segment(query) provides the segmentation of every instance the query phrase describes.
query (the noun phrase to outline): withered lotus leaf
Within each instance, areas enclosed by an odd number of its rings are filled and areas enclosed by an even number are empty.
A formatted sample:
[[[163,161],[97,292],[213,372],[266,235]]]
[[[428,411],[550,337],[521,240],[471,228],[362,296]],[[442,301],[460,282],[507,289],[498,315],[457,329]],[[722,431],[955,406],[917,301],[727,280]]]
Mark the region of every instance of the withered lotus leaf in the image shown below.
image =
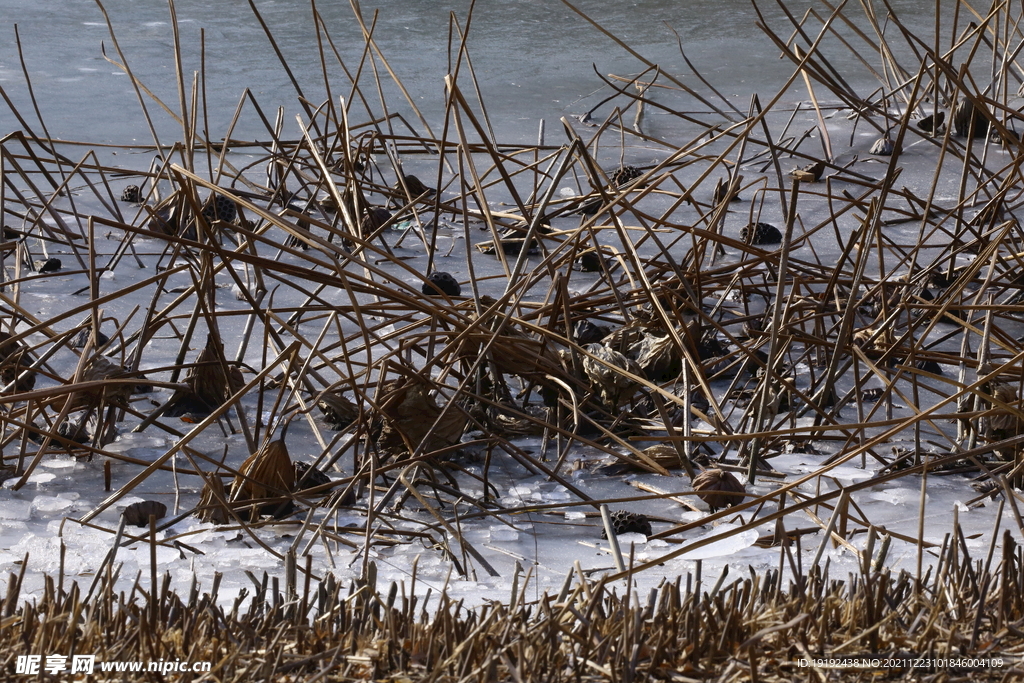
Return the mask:
[[[745,497],[745,486],[730,472],[715,468],[703,471],[694,477],[692,484],[700,499],[706,503],[713,513],[721,508],[730,507],[742,503]]]
[[[236,476],[231,488],[230,497],[231,502],[237,502],[278,497],[284,492],[292,490],[295,480],[295,471],[286,446],[281,438],[267,444],[247,459],[239,468],[240,476]]]
[[[382,422],[377,444],[380,449],[393,454],[417,449],[426,438],[434,423],[442,413],[443,408],[437,404],[435,397],[429,393],[429,385],[415,379],[402,379],[385,382],[378,391],[379,416]],[[453,406],[444,416],[424,447],[425,453],[458,443],[469,419],[462,410]]]

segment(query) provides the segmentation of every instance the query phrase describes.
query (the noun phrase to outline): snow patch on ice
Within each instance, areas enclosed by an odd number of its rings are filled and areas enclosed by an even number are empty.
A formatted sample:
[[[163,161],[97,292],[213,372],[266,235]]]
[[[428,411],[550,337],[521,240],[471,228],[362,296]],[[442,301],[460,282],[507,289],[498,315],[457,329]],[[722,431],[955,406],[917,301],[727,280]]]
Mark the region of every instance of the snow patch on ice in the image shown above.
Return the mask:
[[[28,520],[31,516],[32,505],[31,501],[16,499],[3,500],[0,506],[0,519],[15,520]]]
[[[618,534],[617,539],[620,545],[632,544],[637,545],[642,545],[647,544],[647,536],[641,533],[631,532],[630,533]]]
[[[52,513],[66,510],[74,505],[74,501],[61,495],[55,496],[39,495],[32,502],[32,508],[36,511],[44,513]]]
[[[503,525],[492,525],[489,530],[490,541],[500,542],[513,542],[519,540],[519,533],[516,529]]]
[[[757,530],[751,529],[719,540],[702,547],[693,550],[682,555],[682,559],[694,560],[712,558],[734,554],[751,546],[756,542],[759,536]],[[738,525],[730,524],[722,524],[692,540],[695,542],[718,536],[738,528]]]

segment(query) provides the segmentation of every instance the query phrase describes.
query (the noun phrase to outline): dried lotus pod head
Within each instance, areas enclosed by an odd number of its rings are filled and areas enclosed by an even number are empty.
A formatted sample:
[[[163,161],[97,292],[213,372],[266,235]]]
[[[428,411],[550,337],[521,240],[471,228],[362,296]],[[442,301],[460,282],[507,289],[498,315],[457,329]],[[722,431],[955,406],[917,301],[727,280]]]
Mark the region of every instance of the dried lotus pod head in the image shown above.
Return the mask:
[[[230,500],[236,502],[276,498],[293,489],[295,481],[295,470],[283,439],[277,439],[266,444],[243,463],[231,487]],[[262,512],[273,512],[266,509],[253,509],[252,518],[256,517]],[[272,508],[277,506],[270,505],[261,508]]]
[[[121,196],[121,201],[128,203],[138,204],[142,203],[142,193],[140,187],[136,185],[128,185],[123,190]]]
[[[435,271],[428,276],[421,289],[422,293],[428,296],[440,296],[443,294],[452,297],[461,295],[461,286],[457,279],[449,273],[441,271]]]
[[[613,173],[611,177],[612,183],[616,186],[621,188],[629,184],[643,176],[644,171],[636,167],[627,165],[622,167]]]
[[[340,392],[333,390],[327,390],[320,395],[317,401],[317,405],[324,417],[325,422],[334,431],[340,431],[358,419],[359,411],[357,406],[346,398]]]
[[[754,246],[761,245],[778,244],[782,242],[782,233],[774,226],[770,224],[762,222],[758,222],[752,225],[748,225],[740,230],[740,240]]]
[[[233,223],[237,217],[237,204],[232,200],[219,194],[213,193],[204,203],[201,212],[204,218],[209,222],[220,220],[229,223]]]
[[[650,521],[645,515],[623,510],[617,510],[610,513],[613,532],[617,535],[629,533],[638,533],[649,537],[653,533]],[[607,533],[603,530],[601,538],[607,538]]]
[[[730,472],[717,468],[704,470],[693,478],[692,485],[699,498],[707,504],[712,512],[739,504],[744,500],[746,491],[742,483]]]
[[[166,515],[167,509],[165,504],[155,501],[146,500],[134,503],[126,507],[124,511],[121,513],[127,524],[139,527],[148,527],[150,515],[160,520]]]
[[[213,475],[203,487],[197,509],[200,520],[207,523],[222,524],[228,523],[232,518],[225,504],[228,499],[228,494],[222,480],[219,476]]]

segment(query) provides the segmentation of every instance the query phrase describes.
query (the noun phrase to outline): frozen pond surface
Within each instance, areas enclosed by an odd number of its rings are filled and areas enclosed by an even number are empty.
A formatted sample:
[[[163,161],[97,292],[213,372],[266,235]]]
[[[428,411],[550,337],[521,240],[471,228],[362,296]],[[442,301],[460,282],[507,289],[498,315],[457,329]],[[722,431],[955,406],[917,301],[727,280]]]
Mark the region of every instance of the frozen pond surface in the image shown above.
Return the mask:
[[[599,514],[557,481],[507,460],[488,463],[498,502],[513,513],[459,506],[451,522],[486,563],[482,564],[411,498],[392,519],[395,542],[364,549],[365,504],[253,529],[223,528],[186,516],[158,533],[177,545],[157,547],[157,563],[183,593],[195,577],[206,587],[220,571],[224,601],[264,573],[284,577],[283,553],[310,555],[314,574],[356,578],[372,560],[382,581],[416,581],[418,591],[447,589],[470,604],[508,596],[518,567],[532,573],[530,591],[557,591],[574,565],[589,575],[616,572]],[[560,2],[539,0],[476,8],[468,44],[495,139],[512,146],[533,144],[543,119],[549,146],[565,142],[560,117],[587,139],[593,132],[573,118],[589,111],[602,121],[614,105],[598,106],[611,90],[595,73],[634,77],[646,67]],[[850,487],[848,545],[825,543],[821,557],[837,578],[855,570],[868,540],[867,524],[894,535],[885,562],[895,570],[918,571],[918,529],[923,531],[925,567],[957,518],[968,548],[986,553],[998,526],[1019,532],[1013,511],[989,500],[974,503],[969,474],[928,474],[923,515],[918,474],[870,485],[882,464],[861,453],[814,477],[844,445],[849,452],[886,431],[877,425],[848,440],[799,441],[767,460],[777,476],[759,477],[747,494],[758,497],[806,477],[788,494],[791,502]],[[104,501],[104,458],[46,455],[19,491],[8,478],[0,494],[0,591],[26,553],[30,558],[24,591],[39,592],[45,573],[89,583],[108,552],[121,509],[144,499],[165,503],[169,519],[196,506],[203,482],[192,476],[160,471],[84,525],[77,521]],[[611,506],[647,513],[655,535],[683,523],[692,528],[663,539],[628,533],[618,539],[627,561],[651,566],[633,577],[641,590],[700,570],[700,581],[713,584],[727,566],[731,574],[792,567],[770,540],[775,523],[743,528],[778,511],[778,499],[703,523],[708,507],[692,496],[689,477],[640,474],[608,477],[593,470],[605,454],[581,445],[570,450],[561,471],[571,485],[593,499],[628,499],[654,492],[679,493],[678,499],[638,500]],[[51,138],[139,146],[153,142],[129,79],[99,53],[117,59],[103,15],[89,3],[35,2],[14,8],[28,73]],[[747,112],[752,92],[768,103],[793,72],[754,24],[757,15],[748,3],[688,3],[684,18],[673,1],[613,5],[594,1],[578,7],[627,44],[719,105]],[[216,141],[228,127],[244,87],[249,87],[271,122],[282,108],[282,138],[300,138],[294,89],[248,7],[181,1],[176,6],[187,83],[200,68],[200,28],[206,48],[203,123]],[[449,15],[427,0],[382,6],[374,38],[437,137],[443,129]],[[397,259],[375,265],[416,292],[430,263],[467,284],[472,264],[481,295],[500,297],[507,287],[500,262],[467,244],[468,224],[441,215],[436,229],[436,254],[404,223],[386,233]],[[178,110],[171,19],[158,3],[105,2],[128,65],[172,110]],[[49,245],[47,256],[59,256],[69,274],[36,279],[7,260],[5,280],[24,278],[13,296],[26,315],[21,330],[88,303],[91,269],[70,250]],[[288,2],[257,3],[308,101],[320,102],[326,95],[309,4]],[[605,171],[625,162],[651,168],[704,130],[669,113],[649,108],[642,138],[602,146],[593,153]],[[269,343],[241,344],[250,304],[235,297],[232,289],[251,282],[255,270],[234,264],[237,280],[222,273],[216,277],[216,305],[228,358],[242,361],[248,382],[283,350]],[[888,160],[866,154],[879,136],[869,125],[852,126],[847,107],[817,90],[836,164],[875,181],[886,175]],[[118,229],[96,229],[93,245],[109,266],[96,285],[100,297],[145,282],[165,262],[163,241],[136,238],[137,255],[113,258],[125,236]],[[961,181],[956,160],[941,162],[932,139],[907,139],[899,182],[907,192],[955,205]],[[785,223],[774,170],[761,159],[743,166],[744,200],[723,217],[722,233],[735,239],[749,222]],[[193,269],[170,273],[158,294],[151,285],[103,304],[104,332],[125,324],[129,334],[155,294],[163,306],[193,285]],[[159,457],[193,426],[165,419],[172,430],[131,431],[140,418],[128,417],[107,451],[148,463]],[[806,85],[794,79],[768,120],[776,132],[794,121],[791,137],[808,131],[805,154],[821,154],[823,144]],[[785,528],[803,534],[791,551],[805,570],[816,556],[837,498],[785,517]],[[813,237],[794,244],[791,259],[837,263],[843,244],[864,219],[852,211]],[[148,342],[139,370],[168,383],[188,317],[178,311],[176,321]],[[319,11],[346,67],[358,68],[364,42],[349,8],[326,3]],[[0,47],[0,84],[30,128],[41,136],[13,39]],[[189,447],[237,468],[251,451],[237,424],[205,430]],[[315,413],[293,421],[286,440],[293,460],[314,460],[334,437]],[[704,211],[653,191],[633,205],[638,211],[695,225]],[[874,418],[847,406],[841,416],[850,423],[913,417],[918,407],[904,394],[874,405]],[[458,458],[460,491],[486,497],[478,478],[486,467],[484,449],[472,445]],[[149,571],[150,544],[133,542],[117,550],[122,587]],[[894,245],[919,245],[924,263],[947,247],[943,234],[920,237],[916,222],[886,232]],[[973,370],[944,363],[942,379],[920,380],[921,409],[952,392],[950,378],[974,380]],[[101,163],[137,173],[150,167],[154,150],[99,147]],[[800,198],[798,232],[827,224],[831,201],[812,192]],[[925,453],[946,454],[957,439],[957,425],[943,417],[927,424]],[[310,285],[275,281],[272,302],[283,310],[308,307]],[[835,49],[835,64],[861,92],[873,88],[870,74],[850,55]],[[457,174],[425,156],[409,156],[403,170],[449,182]],[[384,98],[420,135],[428,134],[398,89],[385,78]],[[548,463],[558,458],[556,445],[534,435],[514,440],[518,447]],[[266,139],[266,129],[250,108],[230,136],[236,140]],[[147,99],[162,144],[181,138],[181,126]],[[651,96],[674,110],[708,110],[694,98],[676,91]],[[250,393],[241,403],[253,424],[282,417]],[[938,352],[961,353],[941,322],[923,336]],[[73,375],[79,357],[65,348],[47,361],[60,378]],[[691,73],[666,22],[677,30],[687,57],[725,97],[719,101]],[[114,491],[138,474],[140,465],[116,460],[109,466]],[[570,295],[584,293],[601,281],[597,274],[573,272],[565,284]],[[724,380],[712,388],[738,426],[743,411]],[[590,190],[579,176],[561,178],[556,196],[567,201]],[[76,182],[79,214],[112,212]],[[227,158],[237,169],[261,159],[266,150],[235,149]],[[166,386],[133,402],[145,414],[174,393]],[[512,197],[500,186],[488,194],[489,211],[511,211]],[[334,61],[329,79],[333,97],[348,97],[348,82]],[[814,418],[794,413],[777,419],[776,428],[806,428]],[[986,163],[1000,168],[1013,158],[1005,148],[992,143]],[[806,362],[792,370],[798,387],[810,387],[816,370]],[[890,434],[876,448],[911,447],[914,434]],[[0,134],[24,127],[6,106],[0,113]],[[4,462],[9,465],[24,441],[5,432]],[[717,265],[741,269],[749,260],[742,251],[731,251]],[[347,301],[349,292],[332,286],[318,293],[319,301]],[[898,278],[882,260],[869,264],[871,277]],[[678,177],[694,183],[709,166],[695,163]],[[578,217],[560,216],[551,228],[568,231],[579,225]],[[766,304],[753,296],[743,304],[748,315],[764,313]],[[357,330],[351,320],[339,320],[328,339]],[[540,307],[551,278],[523,300]],[[352,455],[345,455],[331,478],[351,475]],[[58,334],[82,323],[83,312],[57,323]],[[349,355],[335,349],[335,368],[344,356],[365,364],[365,349]],[[470,242],[490,237],[474,217]],[[62,145],[61,152],[77,161],[87,148]],[[836,383],[840,396],[855,389],[848,374]],[[195,464],[178,454],[166,464],[190,470]],[[694,433],[714,433],[716,426],[694,419]],[[185,355],[190,362],[203,346],[199,333]],[[847,178],[835,181],[853,195],[863,190]],[[315,537],[303,523],[320,524],[331,533]],[[411,542],[401,532],[418,532],[433,524],[429,534]],[[785,172],[804,164],[794,156],[780,161]],[[725,140],[707,146],[709,158],[724,152]],[[895,6],[911,17],[920,3],[904,2]],[[197,175],[209,173],[205,155],[197,154]],[[304,256],[286,253],[280,262],[303,265]],[[770,22],[784,18],[778,8],[762,8]],[[460,196],[457,183],[441,192],[446,200]],[[975,255],[960,253],[954,265],[971,265]],[[1004,326],[1014,338],[1024,333],[1012,320]],[[658,252],[649,242],[638,253],[652,259]],[[376,5],[365,2],[362,15],[370,22]],[[4,224],[19,230],[25,224],[5,215]],[[37,389],[58,384],[56,378],[40,378]],[[617,234],[604,242],[625,252]],[[682,260],[688,248],[684,243],[670,252]],[[313,321],[302,332],[315,334],[323,326]],[[705,307],[736,302],[706,298]],[[388,158],[380,153],[373,161],[388,169]],[[678,555],[687,544],[712,541]],[[709,181],[699,200],[709,202]],[[866,386],[885,386],[881,375]],[[459,79],[468,96],[472,81]]]

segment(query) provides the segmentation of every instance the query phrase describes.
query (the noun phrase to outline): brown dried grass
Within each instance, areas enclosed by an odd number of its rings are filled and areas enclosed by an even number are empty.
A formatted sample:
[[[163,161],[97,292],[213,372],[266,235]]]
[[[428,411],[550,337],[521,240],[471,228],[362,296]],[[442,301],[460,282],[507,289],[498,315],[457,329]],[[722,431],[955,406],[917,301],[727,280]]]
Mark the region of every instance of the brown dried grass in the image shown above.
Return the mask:
[[[344,589],[334,578],[283,585],[254,577],[255,593],[237,598],[220,594],[219,578],[203,593],[197,585],[187,596],[168,589],[167,581],[154,593],[137,584],[128,597],[113,588],[109,566],[92,594],[83,595],[78,584],[59,585],[49,577],[39,598],[24,601],[18,596],[28,561],[9,579],[0,631],[0,666],[10,672],[18,654],[95,654],[98,661],[212,661],[209,679],[230,683],[246,681],[444,681],[467,683],[509,681],[795,681],[957,680],[962,681],[1015,680],[1023,675],[1024,634],[1017,626],[1024,617],[1024,553],[1007,534],[1002,554],[991,567],[973,560],[961,536],[942,547],[938,565],[923,580],[868,566],[858,575],[836,580],[819,567],[795,579],[782,577],[777,570],[719,581],[713,588],[686,580],[665,583],[643,596],[599,580],[566,585],[561,594],[526,600],[529,576],[507,603],[496,601],[470,609],[444,592],[427,599],[407,594],[403,586],[377,586],[373,564],[366,578]],[[800,659],[901,660],[905,665],[835,668],[803,666]],[[993,664],[955,670],[922,662],[936,659],[987,660]]]

